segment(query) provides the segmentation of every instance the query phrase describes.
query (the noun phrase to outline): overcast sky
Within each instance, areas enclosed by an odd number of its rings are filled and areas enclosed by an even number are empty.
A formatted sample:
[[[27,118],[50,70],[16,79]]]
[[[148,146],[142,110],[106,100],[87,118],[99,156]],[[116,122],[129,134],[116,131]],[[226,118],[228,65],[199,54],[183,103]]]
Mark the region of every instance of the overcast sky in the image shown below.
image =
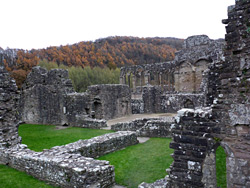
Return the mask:
[[[227,18],[227,6],[235,4],[235,0],[0,0],[0,16],[1,20],[0,35],[0,47],[19,48],[25,49],[38,48],[44,48],[50,46],[55,46],[76,43],[82,41],[96,40],[96,39],[111,36],[165,37],[169,37],[186,38],[192,35],[205,34],[213,39],[224,38],[225,34],[225,25],[221,24],[221,20]]]

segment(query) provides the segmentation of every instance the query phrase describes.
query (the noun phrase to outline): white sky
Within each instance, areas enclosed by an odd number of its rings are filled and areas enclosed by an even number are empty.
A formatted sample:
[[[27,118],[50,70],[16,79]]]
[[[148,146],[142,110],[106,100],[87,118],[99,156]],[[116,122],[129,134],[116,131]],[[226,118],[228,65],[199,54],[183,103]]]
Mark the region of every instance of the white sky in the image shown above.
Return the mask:
[[[0,0],[0,47],[19,48],[25,49],[38,48],[44,48],[50,46],[55,46],[76,43],[82,41],[96,40],[96,39],[111,36],[165,37],[169,37],[186,38],[192,35],[205,34],[213,39],[224,38],[225,32],[225,25],[221,24],[221,20],[227,18],[227,6],[235,4],[235,0]]]

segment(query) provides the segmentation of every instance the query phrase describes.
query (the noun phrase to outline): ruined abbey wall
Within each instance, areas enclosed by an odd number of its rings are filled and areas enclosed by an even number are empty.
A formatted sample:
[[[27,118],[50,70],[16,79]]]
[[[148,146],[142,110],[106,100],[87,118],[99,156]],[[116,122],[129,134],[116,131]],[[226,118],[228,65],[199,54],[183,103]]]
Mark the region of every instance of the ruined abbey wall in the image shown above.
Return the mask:
[[[103,85],[89,86],[86,93],[76,93],[73,88],[71,80],[68,79],[68,72],[65,70],[55,69],[48,71],[40,67],[34,67],[28,76],[22,88],[20,104],[19,108],[21,113],[22,121],[29,123],[51,124],[58,125],[65,125],[94,128],[99,128],[106,125],[105,121],[100,121],[100,119],[109,119],[131,114],[131,97],[129,88],[125,85]]]
[[[121,70],[120,83],[129,85],[132,91],[132,113],[157,113],[176,112],[183,108],[197,108],[211,104],[213,100],[213,96],[210,89],[213,84],[210,77],[216,76],[211,74],[210,73],[215,63],[224,59],[223,53],[224,41],[222,40],[212,40],[203,34],[198,36],[194,36],[187,38],[184,42],[183,49],[175,54],[175,60],[170,62],[152,64],[148,65],[138,65],[130,67],[123,67]]]
[[[18,131],[19,121],[18,117],[19,115],[17,109],[17,104],[19,97],[19,95],[15,81],[10,77],[9,73],[5,70],[4,66],[0,64],[0,149],[8,148],[13,146],[21,142],[21,138],[18,135]]]
[[[236,1],[236,5],[228,8],[228,19],[222,21],[227,24],[226,29],[227,33],[225,38],[226,42],[226,47],[224,51],[225,61],[217,62],[214,66],[211,73],[219,75],[214,77],[212,83],[216,83],[215,87],[211,88],[214,95],[214,101],[210,109],[192,111],[188,110],[183,110],[180,114],[173,130],[173,135],[174,141],[170,144],[171,148],[175,149],[173,157],[174,161],[171,167],[169,179],[170,187],[217,187],[216,179],[215,158],[216,149],[220,144],[224,149],[227,156],[227,188],[250,187],[250,146],[250,79],[250,34],[249,30],[250,24],[249,20],[250,16],[249,7],[250,9],[250,0],[243,0],[241,1]]]

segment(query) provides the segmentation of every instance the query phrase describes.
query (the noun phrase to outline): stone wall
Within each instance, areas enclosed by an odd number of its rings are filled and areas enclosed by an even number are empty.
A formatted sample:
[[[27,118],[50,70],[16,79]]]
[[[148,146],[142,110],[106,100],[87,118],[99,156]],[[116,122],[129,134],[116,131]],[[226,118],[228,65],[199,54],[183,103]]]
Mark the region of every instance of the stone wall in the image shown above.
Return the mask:
[[[125,122],[119,123],[117,123],[113,125],[111,125],[111,130],[118,131],[136,131],[143,127],[149,120],[156,120],[157,118],[138,118],[132,121]]]
[[[228,8],[228,19],[222,21],[227,25],[226,44],[223,61],[218,61],[214,63],[209,74],[209,83],[212,87],[208,93],[212,95],[213,101],[211,109],[199,110],[184,110],[180,111],[176,123],[172,128],[174,142],[169,146],[175,150],[173,155],[174,161],[171,167],[169,178],[164,180],[169,182],[167,187],[217,187],[215,153],[218,146],[221,145],[225,150],[227,157],[227,188],[250,187],[249,171],[250,167],[250,113],[249,115],[250,107],[250,81],[250,55],[249,57],[250,41],[249,22],[250,14],[249,10],[250,6],[250,0],[237,0],[236,5]]]
[[[65,119],[63,111],[64,105],[64,96],[68,93],[74,92],[71,81],[68,78],[68,73],[66,70],[58,69],[54,69],[50,71],[40,67],[34,67],[31,72],[28,76],[22,88],[19,110],[21,114],[22,120],[27,123],[48,124],[61,125],[65,123]]]
[[[98,119],[106,119],[106,120],[110,119],[124,116],[132,114],[131,113],[131,95],[129,87],[125,85],[113,84],[108,84],[104,85],[99,85],[89,86],[87,92],[89,94],[91,103],[90,110],[91,108],[91,116]]]
[[[143,114],[144,112],[144,103],[143,99],[131,99],[131,108],[132,114]]]
[[[75,93],[71,82],[68,78],[68,73],[66,70],[56,69],[49,71],[40,67],[34,67],[28,76],[22,88],[21,97],[19,108],[23,122],[30,123],[44,124],[65,125],[93,128],[99,128],[105,126],[107,126],[105,122],[97,119],[109,119],[131,114],[131,97],[129,88],[125,85],[102,85],[92,86],[88,88],[87,92],[83,93]]]
[[[19,121],[18,117],[17,104],[19,97],[19,95],[15,81],[10,77],[9,73],[5,70],[4,66],[0,64],[0,149],[3,148],[8,148],[13,146],[21,142],[21,138],[18,135],[18,131]]]
[[[250,0],[237,0],[235,5],[228,8],[228,19],[222,21],[227,24],[226,29],[227,33],[225,37],[226,43],[227,43],[225,51],[225,63],[218,64],[216,68],[218,76],[219,74],[217,92],[216,103],[214,107],[213,114],[223,125],[221,135],[222,143],[220,144],[224,147],[227,154],[227,178],[228,188],[237,187],[250,187],[250,105],[250,11],[249,13],[250,5]]]
[[[28,149],[26,145],[20,145],[21,139],[18,135],[18,126],[19,118],[17,108],[18,95],[16,83],[5,70],[3,66],[0,66],[0,111],[1,109],[0,128],[1,132],[0,137],[0,164],[4,164],[27,173],[41,180],[46,181],[54,186],[67,187],[111,187],[114,183],[114,167],[109,165],[109,162],[105,161],[97,161],[90,158],[83,157],[78,154],[71,154],[67,153],[61,154],[57,152],[53,152],[46,150],[42,152],[35,152]]]
[[[120,83],[129,85],[132,91],[132,113],[152,113],[175,112],[186,106],[186,102],[189,102],[188,107],[192,106],[194,108],[211,105],[213,100],[213,95],[211,89],[215,83],[211,81],[210,78],[215,76],[211,70],[214,68],[214,64],[224,59],[223,51],[224,45],[224,40],[211,40],[205,35],[200,35],[189,37],[184,41],[183,49],[175,54],[175,60],[170,62],[151,64],[153,65],[141,65],[129,67],[123,67],[121,70]]]
[[[82,140],[62,146],[58,146],[51,148],[48,152],[60,154],[70,153],[79,154],[82,156],[86,157],[97,158],[106,154],[125,148],[128,146],[137,144],[138,143],[137,136],[135,132],[125,131],[118,131],[120,132],[106,134],[101,136],[95,137],[91,139],[86,140]]]
[[[132,105],[134,109],[133,111],[135,112],[146,113],[174,113],[183,108],[200,108],[207,105],[207,97],[205,93],[199,93],[195,94],[191,93],[179,93],[175,92],[171,93],[164,93],[164,92],[161,87],[157,86],[153,86],[149,85],[150,86],[146,86],[142,87],[143,91],[142,95],[142,99],[134,99]]]
[[[139,118],[132,121],[120,123],[115,124],[111,126],[111,129],[115,131],[136,131],[138,136],[145,137],[171,137],[171,126],[174,121],[174,117],[164,117],[162,118],[145,118],[139,119]]]
[[[145,137],[172,137],[171,126],[173,122],[163,119],[157,120],[151,120],[147,121],[145,125],[136,132],[138,132],[138,136]]]
[[[68,188],[76,187],[77,188],[89,188],[87,187],[106,188],[111,187],[115,183],[114,174],[114,167],[110,165],[108,161],[103,161],[95,160],[91,158],[82,157],[81,155],[77,154],[64,153],[63,155],[51,151],[35,152],[27,149],[25,145],[18,145],[15,147],[10,149],[2,150],[0,153],[0,164],[7,164],[11,167],[25,172],[35,177],[40,180],[45,181],[54,186],[58,186]]]
[[[176,120],[176,124],[172,125],[173,141],[170,146],[174,151],[173,157],[174,161],[170,168],[169,179],[170,187],[191,187],[195,188],[202,187],[217,187],[216,183],[215,158],[215,151],[218,144],[215,139],[216,135],[220,134],[220,127],[218,123],[214,119],[213,121],[212,110],[208,108],[204,110],[188,110],[184,109],[179,111]]]

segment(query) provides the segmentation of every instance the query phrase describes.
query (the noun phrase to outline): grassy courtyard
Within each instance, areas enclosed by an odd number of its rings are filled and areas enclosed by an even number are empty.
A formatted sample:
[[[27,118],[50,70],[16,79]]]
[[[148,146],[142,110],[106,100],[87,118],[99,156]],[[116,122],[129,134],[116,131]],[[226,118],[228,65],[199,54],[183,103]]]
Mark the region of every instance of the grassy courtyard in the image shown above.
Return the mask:
[[[54,146],[59,146],[78,141],[80,139],[88,139],[108,133],[115,132],[110,130],[90,129],[71,127],[64,129],[56,130],[56,126],[50,125],[38,125],[26,124],[22,124],[19,128],[19,134],[22,138],[22,143],[27,145],[29,149],[36,151],[41,151],[44,149],[49,149]]]
[[[169,144],[172,140],[168,138],[152,138],[144,143],[128,147],[126,149],[122,150],[112,153],[106,155],[99,158],[101,160],[108,160],[111,164],[115,166],[115,179],[118,184],[128,186],[126,187],[133,188],[138,187],[138,183],[139,184],[143,182],[151,183],[166,176],[166,169],[169,167],[173,160],[170,154],[172,154],[173,150],[169,148]]]
[[[99,160],[108,160],[111,164],[115,166],[116,182],[119,184],[132,188],[137,187],[142,181],[149,183],[153,182],[158,179],[165,177],[166,174],[165,169],[169,167],[173,160],[170,154],[174,151],[168,147],[172,139],[164,138],[152,138],[144,143],[130,146],[125,149],[100,157]],[[22,138],[22,143],[28,145],[29,148],[35,151],[41,151],[44,149],[48,149],[54,146],[67,144],[68,143],[74,142],[80,139],[87,139],[104,134],[112,132],[107,130],[100,130],[77,128],[70,127],[65,129],[57,130],[55,126],[47,125],[34,125],[24,124],[19,127],[19,134]],[[0,164],[0,185],[4,188],[10,188],[14,187],[21,188],[31,188],[35,187],[42,188],[52,187],[26,174]],[[225,186],[225,155],[222,148],[218,148],[216,155],[217,159],[217,176],[218,186],[224,188]]]

